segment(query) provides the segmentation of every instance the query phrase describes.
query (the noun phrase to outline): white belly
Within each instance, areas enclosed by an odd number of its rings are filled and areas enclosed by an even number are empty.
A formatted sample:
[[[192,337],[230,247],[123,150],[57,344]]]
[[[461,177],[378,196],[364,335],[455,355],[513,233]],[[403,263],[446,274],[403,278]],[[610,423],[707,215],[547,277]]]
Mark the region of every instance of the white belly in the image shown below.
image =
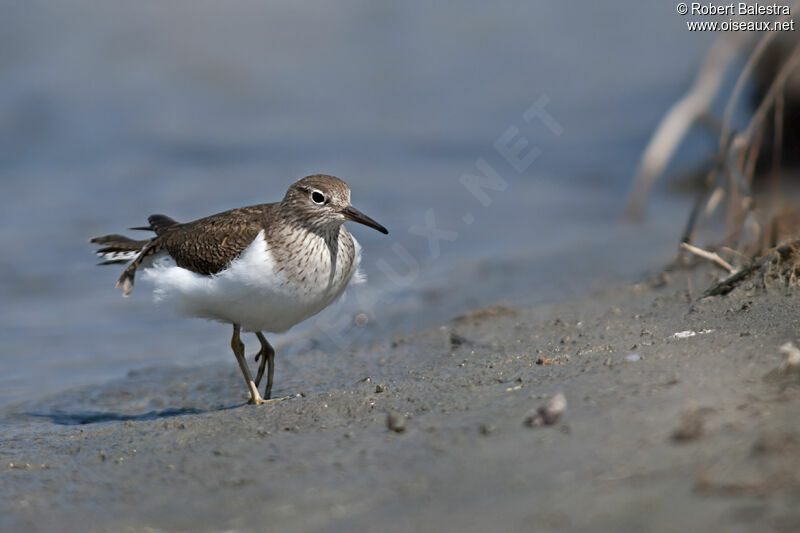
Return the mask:
[[[263,230],[248,248],[225,270],[211,276],[201,275],[177,266],[168,255],[155,260],[152,266],[144,270],[143,277],[155,284],[154,294],[156,301],[172,305],[180,314],[238,324],[246,331],[282,332],[322,310],[339,297],[355,274],[355,280],[360,281],[361,277],[357,272],[360,259],[360,247],[354,238],[355,254],[352,262],[337,261],[332,275],[330,255],[327,249],[320,249],[318,268],[304,271],[305,283],[291,283],[285,272],[275,272],[273,257],[266,245]]]

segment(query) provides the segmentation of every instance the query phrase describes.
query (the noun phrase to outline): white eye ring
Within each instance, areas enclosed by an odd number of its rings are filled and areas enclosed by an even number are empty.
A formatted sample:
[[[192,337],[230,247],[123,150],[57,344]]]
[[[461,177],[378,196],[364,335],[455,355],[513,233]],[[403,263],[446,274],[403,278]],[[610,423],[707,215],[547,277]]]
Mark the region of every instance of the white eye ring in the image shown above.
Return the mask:
[[[310,196],[312,200],[315,204],[320,205],[324,204],[326,200],[325,195],[321,192],[317,190],[313,190]]]

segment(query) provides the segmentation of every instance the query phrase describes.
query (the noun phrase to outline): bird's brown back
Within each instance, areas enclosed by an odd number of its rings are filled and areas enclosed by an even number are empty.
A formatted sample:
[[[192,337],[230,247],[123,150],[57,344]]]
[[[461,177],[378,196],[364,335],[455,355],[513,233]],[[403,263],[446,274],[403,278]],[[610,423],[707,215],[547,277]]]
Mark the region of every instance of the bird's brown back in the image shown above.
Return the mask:
[[[170,228],[157,238],[154,244],[171,256],[178,266],[203,275],[215,274],[223,270],[251,244],[261,230],[269,232],[270,226],[274,225],[279,204],[271,203],[238,208],[206,217],[190,222],[176,225]]]

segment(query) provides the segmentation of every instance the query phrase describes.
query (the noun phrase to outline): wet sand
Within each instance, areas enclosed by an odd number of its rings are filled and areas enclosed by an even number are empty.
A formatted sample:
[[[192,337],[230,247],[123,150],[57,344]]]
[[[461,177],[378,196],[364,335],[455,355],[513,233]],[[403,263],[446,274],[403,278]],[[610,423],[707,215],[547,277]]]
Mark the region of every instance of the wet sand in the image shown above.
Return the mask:
[[[777,281],[765,289],[750,283],[723,297],[696,300],[713,275],[704,269],[669,274],[669,279],[610,289],[582,300],[521,309],[493,306],[433,326],[430,330],[344,353],[307,352],[277,363],[276,392],[293,398],[259,407],[242,404],[244,389],[232,358],[211,366],[134,372],[125,379],[10,408],[14,418],[0,445],[0,527],[3,531],[83,529],[103,531],[145,530],[392,531],[422,530],[511,531],[797,531],[800,527],[800,435],[796,423],[800,405],[800,378],[775,372],[782,360],[778,347],[797,338],[800,299]],[[559,390],[567,399],[567,411],[553,424],[530,427],[523,422]]]

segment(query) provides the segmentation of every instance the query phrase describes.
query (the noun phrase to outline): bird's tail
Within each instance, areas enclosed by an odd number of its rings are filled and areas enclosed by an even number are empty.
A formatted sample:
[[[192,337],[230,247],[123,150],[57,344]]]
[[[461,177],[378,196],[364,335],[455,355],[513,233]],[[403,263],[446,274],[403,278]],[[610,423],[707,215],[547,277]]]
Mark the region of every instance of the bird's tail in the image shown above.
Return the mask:
[[[133,289],[134,279],[136,270],[142,263],[145,258],[153,258],[161,249],[161,245],[157,243],[159,237],[180,224],[166,215],[155,214],[148,218],[149,225],[145,227],[129,228],[133,230],[143,230],[155,232],[157,236],[151,239],[139,240],[131,239],[122,235],[114,234],[91,238],[90,242],[101,247],[96,253],[104,260],[99,265],[116,264],[124,264],[128,265],[114,287],[123,289],[123,296],[127,297]]]
[[[102,247],[95,253],[105,260],[100,263],[101,265],[127,263],[128,265],[116,283],[114,288],[122,288],[123,296],[127,297],[133,289],[135,274],[136,270],[146,256],[150,256],[157,252],[159,248],[156,244],[157,238],[137,241],[121,235],[113,234],[90,239],[90,242]]]
[[[103,261],[99,265],[120,264],[125,264],[133,260],[146,245],[150,243],[151,239],[141,240],[136,240],[117,234],[111,234],[90,239],[91,243],[102,247],[95,252]]]

